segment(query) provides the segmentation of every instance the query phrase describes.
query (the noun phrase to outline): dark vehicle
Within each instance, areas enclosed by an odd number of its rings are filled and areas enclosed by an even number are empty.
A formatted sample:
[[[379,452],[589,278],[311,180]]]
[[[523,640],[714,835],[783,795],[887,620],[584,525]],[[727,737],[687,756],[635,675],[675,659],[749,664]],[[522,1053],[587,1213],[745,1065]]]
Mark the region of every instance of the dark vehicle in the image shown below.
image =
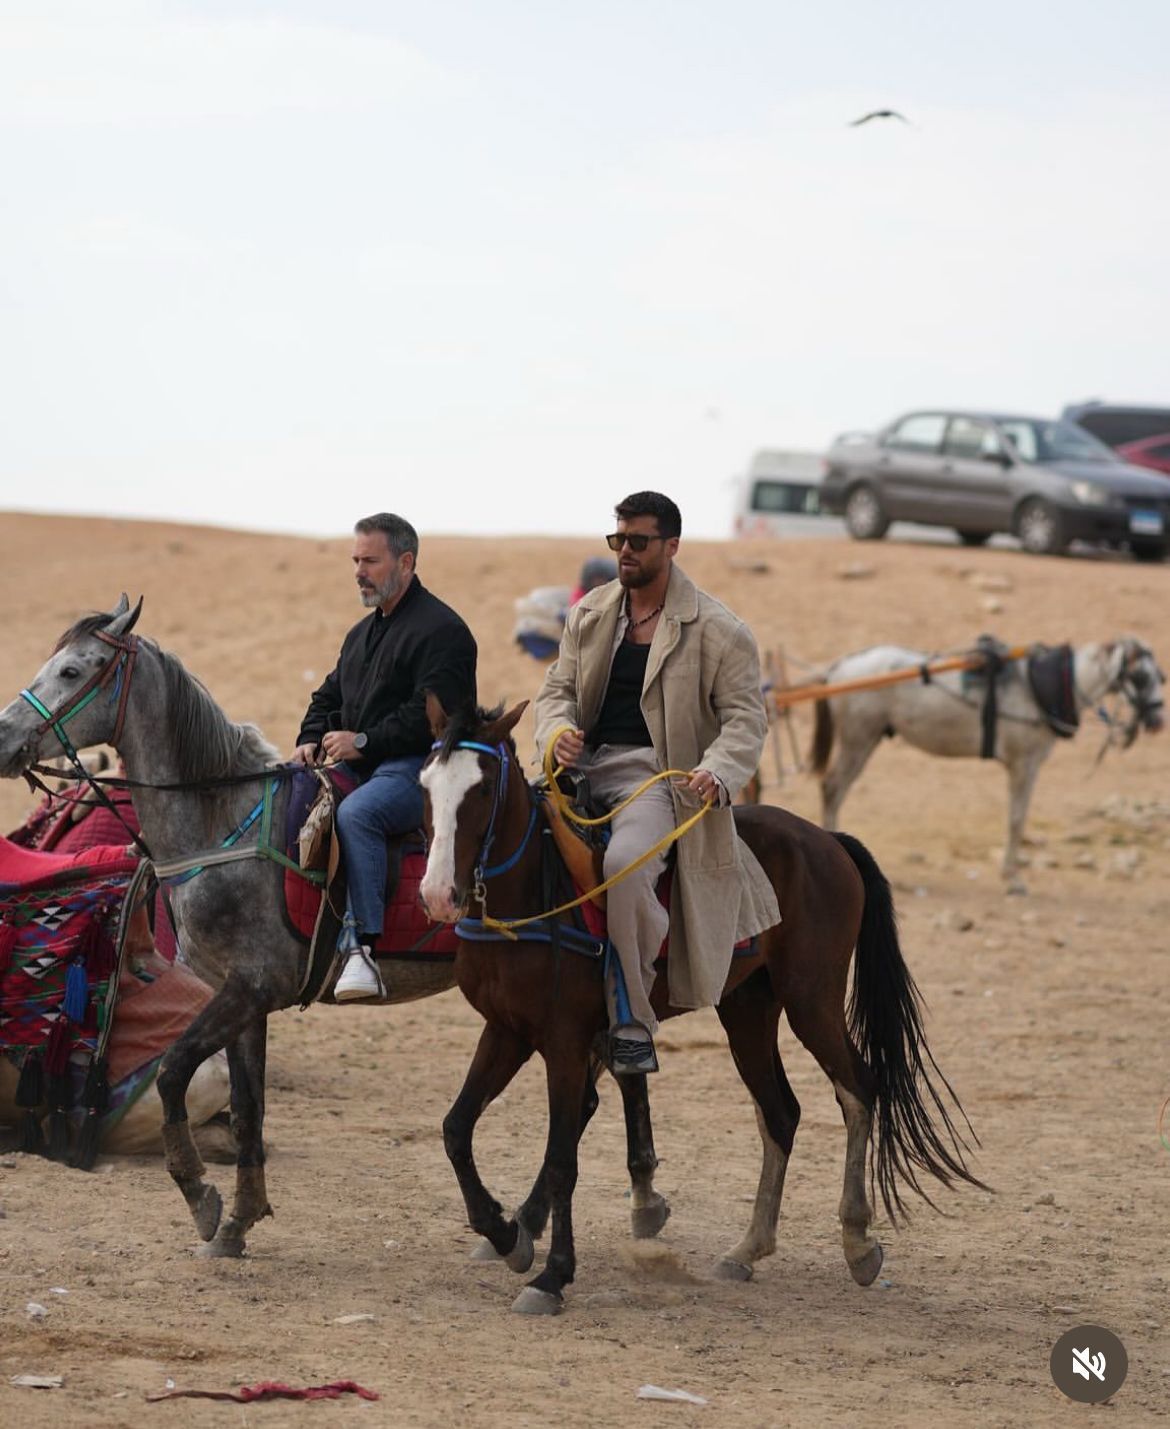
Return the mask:
[[[1170,476],[1170,431],[1163,434],[1142,440],[1125,443],[1116,449],[1119,456],[1129,463]]]
[[[1111,447],[1127,462],[1170,475],[1170,408],[1114,404],[1095,401],[1068,406],[1063,415],[1064,419],[1073,421]]]
[[[1088,432],[1067,421],[983,413],[926,411],[905,415],[874,436],[851,434],[836,441],[827,454],[820,498],[821,510],[842,516],[855,539],[879,539],[896,520],[954,527],[965,545],[982,545],[994,533],[1016,534],[1026,550],[1040,554],[1060,554],[1073,539],[1128,547],[1139,560],[1163,560],[1170,531],[1170,492],[1164,479],[1125,463]]]

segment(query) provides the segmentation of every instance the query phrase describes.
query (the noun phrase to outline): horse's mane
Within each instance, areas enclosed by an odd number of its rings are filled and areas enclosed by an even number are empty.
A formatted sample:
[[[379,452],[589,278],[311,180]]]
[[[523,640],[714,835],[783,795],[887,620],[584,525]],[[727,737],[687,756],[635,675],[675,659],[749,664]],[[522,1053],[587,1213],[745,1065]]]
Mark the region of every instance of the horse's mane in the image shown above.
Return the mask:
[[[439,757],[441,762],[446,762],[462,740],[475,740],[484,727],[497,721],[505,711],[502,703],[488,709],[468,703],[459,708],[451,715],[442,739]],[[515,746],[509,733],[506,742],[514,752]]]
[[[177,777],[180,782],[196,782],[250,772],[279,761],[279,753],[253,723],[233,723],[224,713],[199,679],[187,671],[178,657],[149,642],[162,665],[167,697],[167,715],[174,741],[178,764]]]

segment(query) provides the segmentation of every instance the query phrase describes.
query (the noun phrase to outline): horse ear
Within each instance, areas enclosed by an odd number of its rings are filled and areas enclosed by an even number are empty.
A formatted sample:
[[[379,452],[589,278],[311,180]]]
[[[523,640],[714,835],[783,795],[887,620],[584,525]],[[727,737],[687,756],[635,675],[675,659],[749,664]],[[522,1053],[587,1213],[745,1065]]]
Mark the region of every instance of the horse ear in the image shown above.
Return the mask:
[[[120,638],[132,630],[140,615],[144,598],[140,596],[138,601],[132,609],[129,605],[128,597],[123,593],[111,619],[104,628],[106,633]]]
[[[438,740],[442,739],[450,722],[449,717],[437,696],[429,690],[426,694],[425,707],[428,720],[432,734]]]
[[[499,742],[510,733],[523,715],[529,704],[529,700],[524,700],[484,728],[481,733],[485,742],[494,744]]]

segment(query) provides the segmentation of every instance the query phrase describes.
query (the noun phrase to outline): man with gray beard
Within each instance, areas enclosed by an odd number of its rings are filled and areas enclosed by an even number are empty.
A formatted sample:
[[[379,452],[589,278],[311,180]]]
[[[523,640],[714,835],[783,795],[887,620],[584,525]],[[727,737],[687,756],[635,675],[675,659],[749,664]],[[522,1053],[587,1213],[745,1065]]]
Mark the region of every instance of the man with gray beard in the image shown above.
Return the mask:
[[[338,948],[349,955],[333,992],[339,1003],[380,995],[383,987],[370,950],[383,927],[387,870],[386,839],[418,828],[422,819],[422,795],[417,776],[433,740],[425,709],[426,692],[433,692],[449,712],[476,701],[476,646],[469,629],[459,615],[424,588],[415,573],[419,544],[416,530],[399,515],[380,513],[356,522],[352,557],[361,600],[373,613],[353,627],[344,640],[336,667],[312,696],[299,733],[292,761],[308,765],[327,759],[345,762],[362,782],[338,807],[337,823],[347,869],[347,913]]]

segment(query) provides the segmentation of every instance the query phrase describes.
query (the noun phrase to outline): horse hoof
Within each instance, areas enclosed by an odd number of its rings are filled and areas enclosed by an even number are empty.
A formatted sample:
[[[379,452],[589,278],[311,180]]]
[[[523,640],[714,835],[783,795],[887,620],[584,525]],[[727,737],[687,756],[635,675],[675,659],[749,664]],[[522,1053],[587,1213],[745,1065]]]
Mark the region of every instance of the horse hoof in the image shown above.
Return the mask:
[[[531,1267],[534,1259],[534,1244],[531,1236],[522,1223],[517,1222],[517,1236],[515,1246],[504,1258],[509,1269],[518,1274],[526,1273]]]
[[[222,1213],[222,1198],[215,1185],[208,1185],[203,1188],[198,1204],[191,1208],[196,1227],[202,1240],[211,1241],[217,1233]]]
[[[723,1257],[715,1263],[714,1272],[716,1278],[727,1281],[742,1282],[750,1281],[753,1276],[753,1267],[728,1257]]]
[[[481,1262],[501,1262],[504,1258],[495,1249],[489,1240],[484,1238],[470,1251],[470,1259]]]
[[[658,1195],[651,1204],[631,1209],[631,1227],[633,1239],[649,1239],[657,1236],[663,1228],[671,1213],[671,1209],[668,1202]]]
[[[868,1286],[875,1280],[882,1266],[884,1257],[881,1245],[875,1242],[872,1248],[859,1260],[849,1263],[850,1272],[856,1283],[862,1286]]]
[[[204,1258],[243,1258],[246,1248],[245,1241],[237,1236],[225,1237],[217,1235],[211,1242],[198,1248],[198,1254]]]
[[[530,1284],[524,1288],[515,1299],[511,1308],[513,1312],[528,1315],[552,1316],[563,1312],[564,1304],[562,1295],[538,1289]]]

